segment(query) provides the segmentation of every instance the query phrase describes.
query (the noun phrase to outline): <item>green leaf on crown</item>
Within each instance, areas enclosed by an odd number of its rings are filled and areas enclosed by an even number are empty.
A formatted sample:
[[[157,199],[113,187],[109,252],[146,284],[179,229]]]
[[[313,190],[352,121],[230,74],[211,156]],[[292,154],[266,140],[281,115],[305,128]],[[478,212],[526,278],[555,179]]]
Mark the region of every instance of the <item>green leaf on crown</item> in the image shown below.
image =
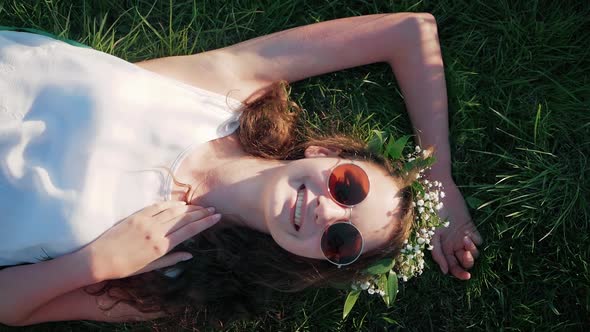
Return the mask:
[[[396,273],[392,271],[388,274],[386,292],[388,295],[389,299],[388,308],[395,300],[397,295],[398,289],[398,278]]]
[[[409,135],[405,135],[398,139],[399,140],[395,140],[391,137],[386,149],[386,154],[391,158],[395,160],[400,159],[401,159],[403,154],[403,150],[407,143],[407,142],[411,136]]]
[[[434,157],[430,156],[430,157],[424,159],[422,158],[417,158],[411,161],[408,161],[404,163],[404,167],[403,168],[406,172],[410,171],[416,168],[424,169],[429,167],[433,165],[434,164],[436,160]]]
[[[384,294],[381,296],[387,307],[389,307],[390,303],[387,286],[387,278],[386,274],[381,274],[377,282],[377,286],[379,290],[383,290]]]
[[[384,136],[388,133],[384,131],[374,130],[373,131],[374,134],[371,139],[368,143],[368,149],[373,153],[378,154],[382,154],[383,152],[383,145],[385,141]]]
[[[345,319],[348,315],[356,303],[361,292],[360,290],[357,290],[349,292],[347,298],[346,298],[343,310],[343,319]]]
[[[393,268],[395,261],[394,259],[390,258],[386,258],[378,261],[369,266],[364,272],[369,275],[376,275],[383,274],[388,272]]]

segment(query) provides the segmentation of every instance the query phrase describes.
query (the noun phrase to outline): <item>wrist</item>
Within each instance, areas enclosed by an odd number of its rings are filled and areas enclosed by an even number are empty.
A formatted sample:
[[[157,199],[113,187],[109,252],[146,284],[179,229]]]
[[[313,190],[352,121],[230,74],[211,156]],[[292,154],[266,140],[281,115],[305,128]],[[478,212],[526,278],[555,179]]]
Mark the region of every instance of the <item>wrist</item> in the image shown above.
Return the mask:
[[[435,167],[435,165],[430,169],[426,172],[426,177],[429,179],[433,180],[437,180],[444,183],[452,182],[453,180],[451,172],[450,163],[448,167]]]
[[[90,246],[86,246],[71,255],[75,255],[78,262],[78,266],[83,269],[88,278],[93,284],[106,280],[110,279],[108,275],[108,270],[100,262],[97,258],[94,252]]]

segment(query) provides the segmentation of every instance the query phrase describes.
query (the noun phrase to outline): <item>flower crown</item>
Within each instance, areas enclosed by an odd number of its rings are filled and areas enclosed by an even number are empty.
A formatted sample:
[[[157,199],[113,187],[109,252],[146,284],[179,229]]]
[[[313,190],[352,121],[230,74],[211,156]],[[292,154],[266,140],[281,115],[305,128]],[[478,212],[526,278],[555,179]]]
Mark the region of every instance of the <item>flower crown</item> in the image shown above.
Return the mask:
[[[430,181],[424,177],[424,173],[435,161],[428,150],[424,150],[416,145],[412,152],[403,157],[403,150],[408,145],[409,135],[404,136],[396,140],[390,134],[387,138],[384,132],[374,130],[375,134],[368,145],[370,151],[386,158],[400,162],[402,174],[407,176],[412,172],[417,172],[416,180],[410,185],[415,200],[411,203],[414,210],[414,218],[408,238],[404,242],[404,246],[397,257],[382,259],[374,263],[360,273],[359,278],[353,281],[343,308],[343,319],[349,314],[361,293],[365,291],[372,295],[379,295],[388,307],[393,303],[398,292],[398,278],[406,282],[413,277],[422,274],[424,267],[424,249],[433,250],[431,240],[437,228],[449,226],[449,222],[440,218],[437,212],[443,207],[442,199],[445,195],[441,183],[437,181]]]

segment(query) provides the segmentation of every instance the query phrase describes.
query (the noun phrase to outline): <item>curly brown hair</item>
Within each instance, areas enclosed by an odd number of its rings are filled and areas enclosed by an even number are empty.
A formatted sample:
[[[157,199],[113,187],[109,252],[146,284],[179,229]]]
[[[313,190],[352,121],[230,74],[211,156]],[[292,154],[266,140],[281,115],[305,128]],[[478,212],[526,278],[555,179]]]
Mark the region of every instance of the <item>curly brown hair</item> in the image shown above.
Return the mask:
[[[409,185],[416,177],[399,174],[401,167],[369,151],[363,141],[339,134],[320,134],[303,125],[301,108],[289,98],[290,91],[287,82],[277,82],[246,102],[241,115],[237,135],[244,151],[255,157],[267,159],[293,160],[303,158],[305,149],[313,145],[340,150],[342,157],[370,162],[385,169],[402,189],[398,194],[401,198],[399,213],[400,226],[392,232],[386,246],[365,253],[353,264],[340,268],[326,261],[297,256],[281,248],[269,235],[244,227],[228,226],[222,222],[180,245],[176,249],[192,253],[194,259],[179,263],[175,268],[181,273],[174,277],[169,277],[161,271],[155,271],[124,279],[108,281],[99,291],[93,291],[93,295],[108,294],[116,303],[123,302],[129,304],[143,312],[164,312],[172,316],[191,317],[190,321],[216,323],[264,310],[275,292],[295,292],[311,287],[319,287],[349,283],[363,269],[376,259],[398,255],[404,240],[408,237],[413,218],[412,195]]]

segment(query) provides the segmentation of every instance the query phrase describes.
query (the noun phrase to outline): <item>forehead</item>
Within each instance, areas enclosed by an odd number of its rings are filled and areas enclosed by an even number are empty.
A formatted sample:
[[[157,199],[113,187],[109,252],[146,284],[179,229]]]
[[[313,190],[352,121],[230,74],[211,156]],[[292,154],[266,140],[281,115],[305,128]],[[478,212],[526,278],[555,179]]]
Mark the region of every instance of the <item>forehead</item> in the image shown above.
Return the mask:
[[[367,198],[352,209],[351,216],[352,223],[359,229],[363,236],[364,242],[365,252],[379,247],[385,244],[391,236],[393,232],[397,230],[399,226],[399,212],[398,208],[400,201],[399,193],[400,189],[393,177],[388,174],[385,170],[378,166],[367,162],[356,162],[354,163],[362,167],[367,174],[370,184],[369,192]]]

